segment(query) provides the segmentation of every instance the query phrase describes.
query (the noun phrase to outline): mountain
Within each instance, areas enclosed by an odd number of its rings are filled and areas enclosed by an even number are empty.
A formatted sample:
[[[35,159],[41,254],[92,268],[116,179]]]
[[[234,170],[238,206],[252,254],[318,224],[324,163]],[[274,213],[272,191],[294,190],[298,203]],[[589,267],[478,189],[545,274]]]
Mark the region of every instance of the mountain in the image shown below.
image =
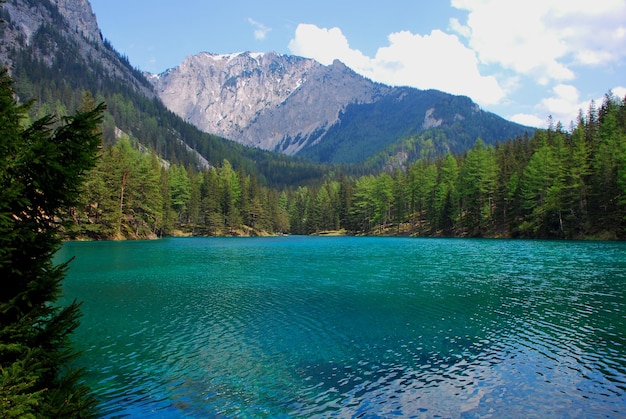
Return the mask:
[[[487,143],[513,138],[530,130],[483,111],[468,98],[437,91],[385,86],[362,77],[337,60],[328,67],[310,59],[273,53],[246,53],[222,55],[203,53],[188,58],[181,65],[162,74],[148,76],[132,66],[126,57],[120,55],[99,31],[96,18],[87,0],[10,0],[0,4],[0,65],[9,67],[16,81],[16,91],[21,98],[37,100],[39,116],[46,113],[66,114],[80,107],[84,93],[90,91],[96,100],[107,102],[108,109],[104,124],[105,142],[111,144],[124,132],[145,148],[153,149],[165,160],[203,167],[220,165],[225,158],[237,169],[256,175],[261,182],[282,185],[321,178],[328,168],[313,163],[360,163],[360,170],[378,170],[392,160],[399,162],[395,167],[424,155],[424,145],[434,154],[466,151],[479,136]]]
[[[82,105],[84,95],[88,92],[99,102],[104,101],[107,105],[103,126],[105,144],[112,144],[122,135],[129,135],[139,148],[155,150],[162,159],[188,166],[204,167],[221,165],[227,159],[233,168],[254,176],[262,183],[279,186],[315,182],[323,177],[327,168],[297,159],[244,146],[238,143],[201,131],[168,110],[158,98],[152,85],[142,72],[132,66],[126,57],[120,55],[102,35],[98,27],[96,18],[87,0],[9,0],[0,4],[0,67],[7,68],[14,79],[16,92],[22,100],[36,100],[31,117],[36,118],[53,112],[61,116],[72,113]]]
[[[155,97],[154,91],[139,71],[135,70],[126,59],[120,56],[104,39],[98,27],[96,16],[87,0],[10,0],[0,4],[0,17],[4,22],[0,27],[0,61],[14,71],[25,70],[19,66],[26,51],[49,68],[64,64],[77,65],[84,64],[94,67],[94,71],[100,71],[102,77],[113,78],[130,88],[148,97]]]
[[[458,152],[468,149],[479,136],[487,143],[509,139],[533,130],[484,111],[467,97],[450,95],[439,91],[387,86],[362,77],[338,61],[327,67],[311,59],[273,53],[246,53],[218,54],[202,53],[186,58],[182,64],[161,74],[148,77],[163,103],[175,113],[204,131],[214,133],[246,145],[290,155],[299,155],[318,162],[361,162],[399,142],[428,131],[441,140],[435,146],[439,152],[447,151]]]
[[[323,138],[323,134],[339,121],[339,112],[349,103],[370,103],[390,91],[388,87],[373,83],[361,77],[338,61],[327,67],[311,59],[272,53],[247,53],[223,55],[202,53],[186,58],[181,65],[162,74],[150,78],[159,96],[168,108],[206,132],[211,132],[247,145],[292,155]]]

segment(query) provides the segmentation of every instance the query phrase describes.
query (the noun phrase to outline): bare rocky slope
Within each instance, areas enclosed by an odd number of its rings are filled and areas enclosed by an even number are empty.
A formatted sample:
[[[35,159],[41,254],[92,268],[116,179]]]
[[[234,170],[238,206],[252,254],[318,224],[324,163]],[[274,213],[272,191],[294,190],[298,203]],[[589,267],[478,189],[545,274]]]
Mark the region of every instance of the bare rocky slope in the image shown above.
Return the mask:
[[[389,87],[374,83],[358,75],[337,60],[330,66],[324,66],[314,60],[272,53],[247,53],[223,55],[204,53],[188,57],[181,65],[162,74],[150,77],[160,98],[168,108],[201,129],[247,145],[291,155],[296,154],[304,147],[320,141],[328,129],[339,121],[340,113],[350,103],[371,103],[390,91]]]
[[[213,133],[246,145],[290,155],[301,155],[313,160],[327,162],[352,162],[361,161],[403,139],[434,129],[446,130],[455,138],[446,138],[453,145],[441,144],[439,150],[461,151],[471,146],[478,136],[488,143],[508,139],[531,130],[483,111],[468,98],[431,90],[426,91],[405,87],[392,87],[373,82],[359,75],[337,60],[327,67],[311,59],[274,53],[246,53],[218,54],[202,53],[188,57],[177,67],[158,75],[149,75],[157,94],[168,108],[203,131]],[[354,153],[356,147],[364,153]]]

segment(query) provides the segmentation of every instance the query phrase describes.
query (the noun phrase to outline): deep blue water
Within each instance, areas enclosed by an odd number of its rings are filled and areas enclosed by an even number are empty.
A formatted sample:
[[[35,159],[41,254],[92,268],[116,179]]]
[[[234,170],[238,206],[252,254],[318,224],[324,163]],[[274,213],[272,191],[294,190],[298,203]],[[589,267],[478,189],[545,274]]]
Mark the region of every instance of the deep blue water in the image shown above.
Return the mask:
[[[81,325],[74,336],[77,348],[84,351],[78,362],[89,370],[87,378],[108,417],[345,417],[496,417],[626,417],[626,243],[396,238],[294,237],[269,238],[196,238],[153,241],[66,243],[58,255],[59,262],[75,256],[65,283],[65,298],[83,300]]]

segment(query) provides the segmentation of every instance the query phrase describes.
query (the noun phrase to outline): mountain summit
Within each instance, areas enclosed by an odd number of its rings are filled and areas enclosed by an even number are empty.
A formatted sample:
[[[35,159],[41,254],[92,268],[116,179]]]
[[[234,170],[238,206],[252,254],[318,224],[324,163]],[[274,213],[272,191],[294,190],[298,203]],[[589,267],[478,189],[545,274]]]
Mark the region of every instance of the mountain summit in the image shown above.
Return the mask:
[[[371,103],[389,93],[389,87],[373,83],[357,74],[338,61],[330,66],[325,66],[314,60],[274,53],[246,53],[222,55],[203,53],[188,57],[181,65],[160,75],[151,77],[157,93],[168,108],[206,132],[211,132],[247,145],[291,155],[322,140],[325,134],[332,126],[340,121],[340,114],[349,103]]]
[[[101,34],[88,0],[12,0],[2,3],[0,10],[0,36],[0,65],[7,66],[19,79],[18,94],[25,98],[36,97],[39,101],[76,107],[81,92],[90,91],[107,102],[112,118],[106,119],[104,129],[105,141],[113,141],[121,131],[135,137],[168,159],[190,154],[201,160],[246,160],[249,165],[258,164],[262,150],[303,157],[313,162],[354,163],[393,160],[404,162],[423,156],[425,147],[428,155],[466,151],[480,137],[488,144],[518,136],[532,130],[483,111],[467,97],[450,95],[439,91],[387,86],[362,77],[339,61],[325,66],[311,59],[274,53],[199,54],[186,58],[182,64],[159,75],[145,75],[132,66],[126,57],[121,56]],[[191,135],[185,120],[212,136]],[[268,152],[263,158],[274,159],[275,155]],[[170,111],[182,118],[173,118]],[[240,144],[254,147],[243,149]]]
[[[361,161],[399,142],[431,130],[447,132],[448,136],[435,146],[441,151],[462,151],[470,147],[478,137],[489,143],[514,137],[532,129],[515,124],[482,110],[467,97],[452,95],[434,90],[422,90],[406,87],[393,87],[374,82],[358,74],[339,61],[327,66],[311,59],[274,53],[245,53],[219,54],[202,53],[186,58],[182,64],[161,74],[149,76],[159,97],[169,109],[204,131],[216,134],[246,145],[290,155],[301,155],[316,161],[329,162],[350,162]]]

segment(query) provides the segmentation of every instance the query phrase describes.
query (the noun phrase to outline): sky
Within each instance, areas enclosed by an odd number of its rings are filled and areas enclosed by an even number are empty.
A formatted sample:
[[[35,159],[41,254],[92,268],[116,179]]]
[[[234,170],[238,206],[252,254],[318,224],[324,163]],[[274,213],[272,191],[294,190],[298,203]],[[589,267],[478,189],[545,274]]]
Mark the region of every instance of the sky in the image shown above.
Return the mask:
[[[241,52],[274,52],[312,58],[329,65],[337,58],[362,76],[390,85],[442,90],[449,93],[468,96],[484,109],[516,122],[535,127],[546,127],[550,116],[568,128],[581,109],[586,113],[592,99],[599,106],[608,91],[621,98],[626,97],[626,0],[387,0],[383,2],[344,0],[319,0],[302,2],[295,0],[166,0],[89,0],[104,37],[137,68],[155,74],[178,65],[188,56],[203,52],[222,54]]]

